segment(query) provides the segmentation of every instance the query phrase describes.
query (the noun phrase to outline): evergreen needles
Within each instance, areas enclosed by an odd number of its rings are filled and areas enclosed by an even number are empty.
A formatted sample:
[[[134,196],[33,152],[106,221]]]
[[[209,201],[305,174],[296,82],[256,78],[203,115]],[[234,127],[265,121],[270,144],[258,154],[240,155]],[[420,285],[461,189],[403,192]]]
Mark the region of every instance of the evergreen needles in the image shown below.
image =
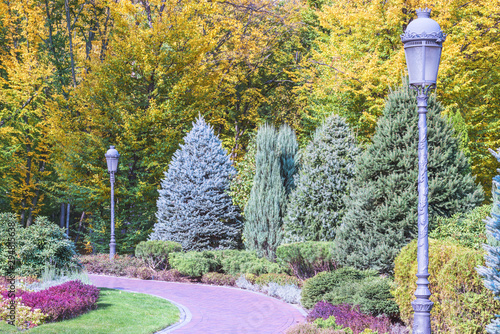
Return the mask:
[[[477,268],[477,272],[482,276],[486,287],[493,292],[495,299],[500,300],[500,216],[498,213],[500,209],[500,175],[496,175],[493,179],[492,190],[494,202],[491,212],[491,216],[485,220],[486,228],[489,233],[489,239],[492,241],[487,245],[483,245],[487,253],[485,255],[486,267],[481,267]],[[500,315],[497,315],[486,328],[487,332],[491,334],[500,334]],[[497,153],[490,149],[490,151],[500,163],[500,148]],[[496,170],[500,173],[500,169]]]
[[[175,153],[173,158],[162,182],[157,203],[158,210],[156,215],[158,220],[151,235],[149,240],[168,240],[180,243],[184,250],[203,250],[236,248],[240,246],[241,238],[242,218],[238,210],[227,193],[229,186],[230,178],[234,176],[236,172],[221,142],[215,135],[212,128],[201,117],[196,120],[191,131],[184,137],[184,145]]]
[[[416,93],[406,85],[389,95],[383,114],[378,123],[376,131],[372,139],[372,143],[357,161],[355,181],[351,187],[351,192],[346,204],[347,211],[336,237],[335,244],[335,253],[340,264],[365,269],[372,268],[384,273],[392,273],[395,257],[401,248],[417,236],[417,216],[418,194],[417,186],[418,164],[418,115],[416,107]],[[443,108],[432,96],[429,100],[427,117],[429,157],[428,162],[428,182],[429,222],[437,215],[448,217],[458,212],[465,212],[481,203],[483,199],[483,192],[481,186],[476,185],[466,158],[459,148],[459,141],[454,135],[452,127],[439,115]]]
[[[342,219],[345,209],[343,198],[348,192],[348,183],[354,175],[355,159],[360,152],[356,145],[356,141],[344,119],[337,115],[333,115],[326,119],[325,123],[317,129],[312,141],[301,153],[301,167],[296,179],[296,187],[291,194],[284,225],[287,242],[306,241],[332,241],[335,237],[335,232]]]

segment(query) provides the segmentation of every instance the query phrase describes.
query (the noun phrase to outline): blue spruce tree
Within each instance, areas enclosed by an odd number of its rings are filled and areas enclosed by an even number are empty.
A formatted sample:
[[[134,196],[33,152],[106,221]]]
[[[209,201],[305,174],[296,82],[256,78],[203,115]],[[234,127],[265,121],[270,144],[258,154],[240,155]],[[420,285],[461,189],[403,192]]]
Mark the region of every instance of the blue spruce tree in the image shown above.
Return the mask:
[[[180,145],[180,149],[176,151],[164,178],[161,183],[157,205],[158,210],[156,216],[158,221],[155,225],[149,240],[168,240],[181,243],[184,250],[205,250],[238,248],[241,244],[242,219],[238,208],[234,206],[228,192],[231,177],[235,175],[236,171],[220,141],[211,128],[200,115],[192,129],[184,138],[184,145]]]
[[[492,189],[493,199],[494,200],[491,212],[491,216],[485,220],[486,228],[489,233],[489,245],[484,245],[486,252],[485,259],[486,263],[486,267],[481,267],[477,268],[479,275],[483,277],[485,286],[494,293],[495,299],[500,300],[500,214],[500,175],[496,175],[493,179]],[[490,324],[486,328],[487,332],[491,334],[500,334],[500,315],[496,315]],[[490,151],[500,163],[500,148],[497,153],[490,149]],[[500,173],[500,169],[496,170]]]
[[[284,224],[285,242],[308,241],[333,241],[337,227],[340,225],[345,209],[343,198],[348,194],[349,182],[354,176],[356,158],[360,152],[355,138],[344,119],[337,115],[331,115],[316,131],[312,140],[301,153],[301,167],[295,180],[296,187],[291,193]]]

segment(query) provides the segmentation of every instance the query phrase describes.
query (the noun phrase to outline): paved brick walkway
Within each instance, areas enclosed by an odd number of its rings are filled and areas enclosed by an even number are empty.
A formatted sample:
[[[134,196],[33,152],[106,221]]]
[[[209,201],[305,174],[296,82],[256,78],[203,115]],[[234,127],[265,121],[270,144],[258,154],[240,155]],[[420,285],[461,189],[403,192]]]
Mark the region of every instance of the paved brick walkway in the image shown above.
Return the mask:
[[[89,275],[92,282],[99,287],[116,288],[159,296],[180,304],[188,309],[188,321],[191,314],[191,320],[171,332],[175,334],[268,334],[283,333],[288,328],[297,323],[305,321],[305,317],[297,308],[274,298],[244,290],[214,286],[180,283],[141,280],[107,276]]]

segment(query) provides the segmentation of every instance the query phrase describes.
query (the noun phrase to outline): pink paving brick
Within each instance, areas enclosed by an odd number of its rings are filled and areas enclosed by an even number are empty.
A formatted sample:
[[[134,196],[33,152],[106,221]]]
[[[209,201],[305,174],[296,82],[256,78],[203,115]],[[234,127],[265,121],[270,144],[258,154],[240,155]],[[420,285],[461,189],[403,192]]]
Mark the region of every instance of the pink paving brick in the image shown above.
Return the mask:
[[[291,326],[305,321],[304,315],[296,308],[282,301],[260,294],[240,289],[194,284],[141,280],[117,277],[94,275],[89,275],[92,282],[99,287],[116,288],[159,296],[180,304],[189,310],[192,319],[186,324],[172,331],[175,334],[273,334],[282,333]]]

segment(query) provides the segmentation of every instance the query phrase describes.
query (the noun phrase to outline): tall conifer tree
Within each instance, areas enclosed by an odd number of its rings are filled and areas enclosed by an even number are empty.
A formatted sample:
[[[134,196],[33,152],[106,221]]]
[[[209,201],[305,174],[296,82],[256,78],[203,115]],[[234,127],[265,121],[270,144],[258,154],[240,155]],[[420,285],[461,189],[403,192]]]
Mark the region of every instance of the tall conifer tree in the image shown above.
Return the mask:
[[[267,124],[259,128],[256,139],[257,150],[255,158],[255,175],[249,199],[245,211],[246,220],[244,230],[245,245],[249,249],[254,250],[261,256],[265,256],[270,259],[274,259],[276,249],[281,243],[283,236],[282,225],[286,208],[287,194],[293,187],[293,177],[296,169],[295,160],[298,148],[294,131],[287,126],[283,126],[279,132],[272,126]]]
[[[301,167],[296,178],[296,187],[291,194],[284,225],[286,242],[303,241],[332,241],[335,237],[335,232],[343,217],[345,210],[343,198],[348,192],[348,183],[354,175],[355,159],[361,152],[356,145],[356,141],[345,120],[337,115],[332,115],[326,119],[325,123],[317,129],[312,140],[301,154]]]
[[[158,220],[150,237],[151,240],[169,240],[181,243],[184,250],[203,250],[236,248],[240,246],[241,237],[242,221],[239,211],[228,194],[230,178],[234,176],[236,172],[225,149],[223,149],[221,141],[215,135],[212,128],[200,117],[193,125],[192,129],[184,139],[184,144],[177,150],[161,183],[160,195],[157,204],[158,210],[156,215]]]
[[[479,267],[477,270],[480,276],[482,276],[486,287],[492,291],[495,296],[495,299],[500,300],[500,214],[500,175],[496,175],[493,179],[492,185],[493,205],[491,212],[491,216],[485,220],[486,226],[488,233],[488,245],[483,245],[487,253],[485,255],[486,267]],[[491,334],[500,334],[500,315],[497,315],[486,328],[487,332]],[[490,151],[500,163],[500,148],[497,153],[490,149]],[[500,173],[500,169],[496,169],[498,173]]]
[[[360,157],[357,162],[355,180],[346,204],[347,211],[335,239],[335,253],[340,264],[352,266],[362,269],[372,268],[384,273],[392,273],[394,258],[402,247],[418,235],[417,218],[418,194],[417,186],[418,166],[418,116],[416,102],[416,92],[410,89],[407,84],[389,95],[383,114],[378,123],[371,145]],[[481,203],[484,195],[481,185],[476,185],[466,158],[459,148],[459,141],[454,134],[451,126],[440,115],[442,107],[432,96],[428,103],[427,123],[428,127],[428,188],[429,220],[431,224],[436,215],[448,217],[458,212],[465,212]]]

